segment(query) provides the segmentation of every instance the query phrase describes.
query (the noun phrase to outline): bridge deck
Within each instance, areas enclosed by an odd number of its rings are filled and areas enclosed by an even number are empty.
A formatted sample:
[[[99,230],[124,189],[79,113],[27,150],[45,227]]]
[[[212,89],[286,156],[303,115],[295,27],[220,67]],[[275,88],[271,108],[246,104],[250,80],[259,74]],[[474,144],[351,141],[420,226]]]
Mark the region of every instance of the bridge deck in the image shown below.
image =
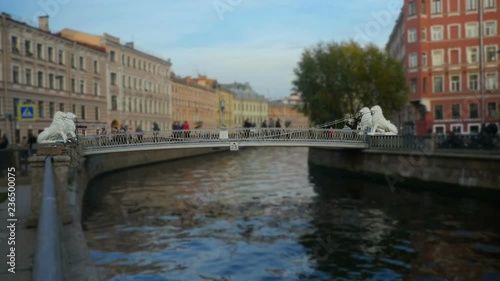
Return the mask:
[[[124,151],[134,151],[189,148],[205,148],[209,147],[218,148],[263,147],[325,147],[359,149],[365,149],[369,147],[366,135],[353,130],[311,129],[295,129],[265,128],[255,129],[232,129],[222,130],[218,129],[206,130],[193,130],[185,131],[181,130],[117,134],[113,135],[103,135],[80,137],[79,141],[85,155],[108,153],[114,153]]]

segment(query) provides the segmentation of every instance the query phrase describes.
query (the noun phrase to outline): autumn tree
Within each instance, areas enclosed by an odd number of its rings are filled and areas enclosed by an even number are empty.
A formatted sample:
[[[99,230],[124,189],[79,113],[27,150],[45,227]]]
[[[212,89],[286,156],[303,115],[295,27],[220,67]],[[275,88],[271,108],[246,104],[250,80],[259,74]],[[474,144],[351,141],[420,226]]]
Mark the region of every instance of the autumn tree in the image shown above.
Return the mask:
[[[403,65],[375,45],[361,46],[353,41],[341,43],[320,43],[315,46],[304,51],[301,60],[295,70],[294,90],[302,94],[304,102],[302,110],[316,125],[343,118],[347,114],[355,114],[364,106],[370,107],[374,105],[380,105],[386,116],[401,108],[407,100],[407,92]]]

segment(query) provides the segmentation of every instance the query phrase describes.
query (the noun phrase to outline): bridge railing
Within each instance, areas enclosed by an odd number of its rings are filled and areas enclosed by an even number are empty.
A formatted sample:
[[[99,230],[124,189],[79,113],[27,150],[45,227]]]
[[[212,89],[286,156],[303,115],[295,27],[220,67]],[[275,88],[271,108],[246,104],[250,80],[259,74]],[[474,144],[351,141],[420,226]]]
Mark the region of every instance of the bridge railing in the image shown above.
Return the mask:
[[[334,142],[367,143],[366,135],[359,134],[359,131],[351,130],[320,129],[316,128],[301,129],[283,128],[238,128],[225,130],[217,129],[170,130],[168,131],[156,131],[123,133],[92,136],[79,136],[79,142],[82,146],[84,150],[95,149],[110,147],[148,145],[189,143],[224,142],[232,142],[236,141],[241,142],[257,141],[262,142]]]
[[[39,216],[37,235],[37,245],[35,254],[33,276],[32,280],[37,281],[63,281],[63,270],[61,257],[60,222],[57,210],[54,172],[52,164],[52,157],[48,156],[45,161],[45,167],[41,206]]]
[[[408,135],[386,136],[369,136],[368,141],[371,148],[397,149],[416,150],[428,149],[445,151],[448,150],[478,150],[491,151],[495,152],[500,151],[500,137],[496,136],[466,135],[436,135],[418,136]]]

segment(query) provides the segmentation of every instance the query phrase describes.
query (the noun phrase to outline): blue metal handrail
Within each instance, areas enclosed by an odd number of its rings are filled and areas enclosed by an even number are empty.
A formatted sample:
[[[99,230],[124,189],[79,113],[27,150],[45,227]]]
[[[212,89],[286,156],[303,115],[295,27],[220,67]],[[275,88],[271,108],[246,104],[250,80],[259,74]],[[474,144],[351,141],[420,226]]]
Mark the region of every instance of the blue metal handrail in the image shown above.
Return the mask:
[[[61,253],[60,228],[60,222],[57,210],[57,205],[55,185],[54,172],[52,162],[52,157],[48,156],[45,161],[45,167],[43,188],[39,218],[37,236],[37,245],[34,263],[33,281],[63,281],[63,275]]]

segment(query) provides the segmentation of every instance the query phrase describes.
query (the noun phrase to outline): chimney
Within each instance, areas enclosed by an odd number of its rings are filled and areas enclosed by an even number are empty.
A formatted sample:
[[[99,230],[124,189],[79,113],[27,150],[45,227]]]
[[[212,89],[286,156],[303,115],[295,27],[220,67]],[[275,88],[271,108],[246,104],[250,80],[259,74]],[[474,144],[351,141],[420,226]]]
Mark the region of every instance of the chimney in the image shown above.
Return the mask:
[[[39,16],[39,29],[46,32],[50,32],[49,27],[49,17],[48,15],[46,16]]]
[[[125,46],[129,48],[134,49],[134,42],[127,42],[126,41]]]

